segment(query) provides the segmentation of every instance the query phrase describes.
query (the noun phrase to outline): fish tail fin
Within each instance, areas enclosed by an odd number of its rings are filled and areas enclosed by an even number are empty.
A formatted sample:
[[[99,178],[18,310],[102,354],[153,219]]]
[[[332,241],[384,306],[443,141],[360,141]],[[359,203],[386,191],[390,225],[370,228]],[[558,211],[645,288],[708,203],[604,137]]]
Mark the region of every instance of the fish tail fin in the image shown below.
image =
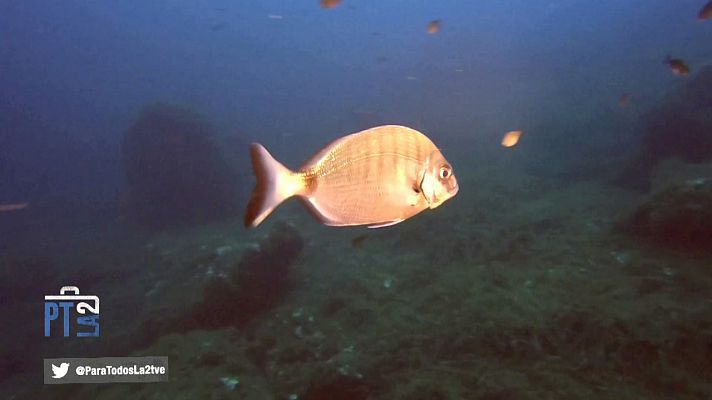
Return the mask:
[[[246,210],[244,222],[246,228],[253,228],[259,225],[276,207],[287,199],[302,192],[304,185],[300,175],[291,171],[279,162],[261,145],[253,142],[250,147],[250,153],[254,172],[256,179],[256,184]]]

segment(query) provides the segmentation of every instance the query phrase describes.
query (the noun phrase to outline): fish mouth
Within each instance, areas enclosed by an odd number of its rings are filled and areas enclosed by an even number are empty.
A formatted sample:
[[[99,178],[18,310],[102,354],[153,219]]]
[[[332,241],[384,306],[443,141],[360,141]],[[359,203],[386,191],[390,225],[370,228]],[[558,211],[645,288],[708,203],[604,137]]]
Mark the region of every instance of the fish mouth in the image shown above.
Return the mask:
[[[453,175],[450,182],[447,183],[449,183],[446,187],[446,195],[444,199],[442,201],[448,200],[449,199],[455,196],[459,191],[459,186],[455,177]]]
[[[455,185],[452,189],[448,191],[450,197],[454,197],[459,191],[459,186],[457,185]]]
[[[458,193],[459,189],[459,186],[455,177],[453,175],[452,180],[452,185],[448,190],[449,195],[450,193],[450,197],[454,196]]]
[[[446,201],[455,196],[459,192],[459,187],[456,182],[449,187],[443,192],[439,194],[434,193],[427,195],[423,192],[424,197],[430,209],[433,209],[438,207]]]

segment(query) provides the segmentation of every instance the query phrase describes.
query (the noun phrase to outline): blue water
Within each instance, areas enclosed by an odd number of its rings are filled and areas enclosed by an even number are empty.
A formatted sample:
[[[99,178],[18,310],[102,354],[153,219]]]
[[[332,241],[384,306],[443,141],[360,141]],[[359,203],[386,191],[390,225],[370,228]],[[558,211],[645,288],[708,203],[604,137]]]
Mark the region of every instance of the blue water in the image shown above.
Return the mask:
[[[130,384],[67,387],[42,385],[42,357],[123,356],[155,352],[169,357],[175,382],[141,385],[136,398],[287,398],[291,393],[300,398],[374,398],[709,398],[711,387],[694,370],[710,371],[710,288],[709,257],[674,248],[668,252],[615,232],[615,222],[669,180],[710,179],[712,151],[695,160],[660,155],[653,166],[630,179],[619,179],[629,162],[647,154],[645,118],[712,63],[712,21],[696,20],[704,0],[655,0],[343,1],[333,9],[321,8],[318,1],[24,1],[0,2],[0,204],[27,204],[25,209],[0,212],[1,288],[7,291],[0,312],[4,321],[0,389],[9,398],[132,398]],[[316,222],[295,201],[282,206],[255,232],[242,228],[242,214],[254,184],[247,143],[262,142],[283,164],[295,169],[332,139],[382,124],[403,124],[422,131],[436,143],[453,166],[461,186],[459,196],[396,227],[375,231],[325,228]],[[158,228],[133,212],[147,203],[131,203],[132,182],[127,177],[126,136],[145,107],[158,103],[179,107],[176,114],[199,115],[217,152],[210,157],[231,183],[224,211],[205,218],[192,210]],[[238,268],[247,253],[281,220],[295,225],[305,244],[291,268],[292,289],[252,321],[250,326],[200,321],[182,329],[167,328],[136,343],[128,339],[150,319],[171,321],[200,300],[209,277]],[[107,298],[102,337],[87,341],[41,337],[41,298],[72,282]],[[630,344],[609,351],[605,344],[559,348],[536,335],[552,326],[576,330],[594,326],[583,341],[631,330],[615,323],[650,319],[657,308],[663,321],[619,340]],[[180,200],[207,209],[220,207],[189,189],[169,191],[169,178],[152,184],[161,199],[151,207],[169,208]],[[361,359],[344,350],[364,331],[364,342],[385,340],[382,351],[403,362],[386,368],[380,355],[366,352]],[[303,335],[280,323],[302,308],[341,327],[316,326]],[[199,354],[199,341],[225,344],[236,352],[207,365],[181,354]],[[701,365],[684,364],[672,353],[690,351],[669,344],[686,337],[708,353]],[[443,351],[443,342],[465,343],[470,328],[482,335],[504,330],[506,337]],[[580,290],[594,299],[577,309],[580,323],[559,315]],[[156,287],[165,292],[133,320],[131,313],[143,303],[120,299],[122,292],[148,300]],[[151,149],[159,161],[201,156],[196,144],[183,154]],[[591,269],[594,278],[564,278],[545,270],[558,266],[566,270]],[[498,354],[485,349],[525,340],[540,341],[523,356],[514,345]],[[691,69],[689,77],[674,76],[664,59],[681,58]],[[520,145],[504,150],[498,142],[510,130],[524,130]],[[384,282],[408,282],[426,276],[402,291],[383,296]],[[507,307],[522,298],[545,303],[532,315],[527,308]],[[242,389],[228,390],[219,377],[244,376]],[[266,345],[264,365],[244,353]],[[432,347],[452,356],[434,367]],[[284,356],[289,348],[307,348],[312,356]],[[457,285],[476,281],[467,287],[495,291],[483,297]],[[711,124],[702,127],[702,143],[712,143]],[[474,317],[466,323],[449,313],[460,309]],[[438,33],[425,33],[430,20],[442,21]],[[488,364],[469,363],[456,356],[464,352]],[[331,305],[340,310],[323,317],[314,311]],[[346,365],[364,370],[363,377],[343,372]],[[630,94],[631,104],[623,108],[617,103],[622,94]],[[449,326],[453,333],[437,338],[438,326]],[[548,373],[535,377],[531,365],[540,365]],[[172,171],[171,179],[189,176],[188,170]],[[660,383],[650,377],[657,374],[676,377]],[[424,342],[407,335],[422,328]],[[156,345],[172,334],[177,343]],[[427,355],[409,359],[403,351]],[[704,118],[709,106],[694,109]],[[363,244],[350,241],[365,233]]]

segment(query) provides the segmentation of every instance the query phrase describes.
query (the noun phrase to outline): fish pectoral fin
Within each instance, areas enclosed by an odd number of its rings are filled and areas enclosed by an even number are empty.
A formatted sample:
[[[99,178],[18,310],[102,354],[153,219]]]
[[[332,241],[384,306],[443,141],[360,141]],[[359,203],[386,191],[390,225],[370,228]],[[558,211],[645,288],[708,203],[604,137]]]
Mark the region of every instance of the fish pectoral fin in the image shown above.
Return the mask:
[[[407,204],[412,207],[417,206],[420,202],[423,197],[421,193],[416,193],[407,197]]]
[[[421,190],[419,186],[414,184],[412,188],[412,190],[409,195],[407,195],[406,201],[409,206],[417,206],[423,197]]]
[[[403,221],[404,219],[400,218],[402,219],[398,219],[380,224],[373,225],[369,225],[368,228],[372,229],[386,227],[390,226],[395,225]]]

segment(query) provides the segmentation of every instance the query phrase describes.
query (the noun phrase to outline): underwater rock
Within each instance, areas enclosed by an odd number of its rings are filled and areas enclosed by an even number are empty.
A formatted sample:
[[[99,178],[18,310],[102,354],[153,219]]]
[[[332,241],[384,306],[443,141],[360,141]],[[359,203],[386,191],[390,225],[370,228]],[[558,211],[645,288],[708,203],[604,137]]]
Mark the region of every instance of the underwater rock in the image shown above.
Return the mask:
[[[651,173],[660,161],[672,157],[678,157],[687,162],[696,163],[712,160],[712,66],[706,66],[692,80],[668,94],[660,105],[646,113],[641,119],[642,141],[641,152],[630,161],[617,180],[620,184],[642,189],[649,188]]]
[[[204,284],[201,299],[174,313],[157,318],[144,321],[136,332],[131,337],[130,348],[135,349],[145,348],[160,337],[175,332],[184,332],[197,329],[217,329],[229,326],[245,326],[261,314],[280,304],[291,288],[291,282],[289,278],[289,268],[302,250],[304,242],[297,229],[291,224],[281,222],[273,225],[269,234],[256,246],[245,253],[231,274],[216,274]],[[200,362],[212,362],[209,358]]]
[[[173,332],[185,332],[197,329],[217,329],[229,326],[245,326],[259,315],[280,304],[291,288],[289,276],[289,268],[304,247],[304,241],[295,227],[287,223],[275,223],[269,234],[253,249],[247,250],[230,272],[212,275],[202,286],[202,297],[168,314],[161,314],[160,318],[154,318],[143,321],[135,332],[131,334],[129,348],[134,349],[144,348],[160,338]],[[195,362],[209,363],[217,361],[209,357]]]
[[[216,277],[207,284],[204,290],[203,301],[195,306],[182,322],[182,329],[216,328],[231,325],[244,325],[260,314],[278,305],[284,298],[290,289],[289,268],[303,248],[304,242],[297,229],[291,224],[281,222],[275,224],[266,238],[261,241],[257,249],[250,249],[243,256],[232,275],[224,278]]]
[[[252,249],[243,256],[233,277],[237,284],[239,292],[236,300],[240,306],[237,318],[241,322],[245,322],[260,313],[276,306],[286,295],[290,288],[289,273],[288,269],[304,247],[304,241],[296,227],[286,222],[280,222],[273,226],[267,238],[260,242],[259,249]]]
[[[371,397],[373,390],[369,386],[366,381],[361,378],[349,375],[345,375],[335,371],[330,373],[326,373],[313,381],[304,394],[303,400],[331,400],[335,399],[350,400],[364,400]]]
[[[230,169],[215,141],[214,129],[202,116],[191,110],[163,104],[157,104],[143,108],[138,118],[126,133],[122,143],[123,159],[128,186],[127,213],[131,220],[143,226],[153,228],[166,228],[209,221],[227,215],[235,210],[239,176]]]
[[[277,339],[273,335],[266,334],[255,338],[255,341],[245,350],[245,354],[248,360],[261,369],[265,369],[269,361],[269,353],[273,350],[277,343]]]
[[[671,248],[683,250],[712,250],[712,180],[696,179],[670,186],[651,196],[618,223],[618,229],[625,233],[646,239],[656,244]]]

